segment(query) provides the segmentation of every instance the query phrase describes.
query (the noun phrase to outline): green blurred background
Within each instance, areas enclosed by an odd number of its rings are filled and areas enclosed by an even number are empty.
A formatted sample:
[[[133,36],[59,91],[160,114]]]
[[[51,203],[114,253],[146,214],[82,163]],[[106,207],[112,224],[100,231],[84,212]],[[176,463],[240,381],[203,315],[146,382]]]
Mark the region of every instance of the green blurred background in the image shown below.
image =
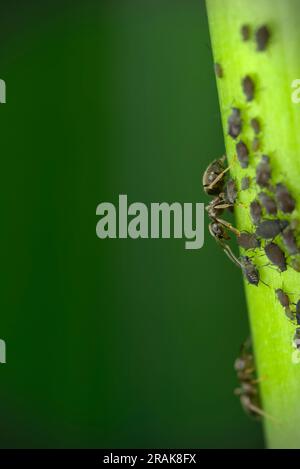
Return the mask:
[[[75,1],[29,1],[3,0],[1,4],[0,27],[1,78],[7,82],[7,104],[1,107],[2,203],[1,336],[7,343],[7,364],[1,366],[0,382],[1,447],[37,447],[177,448],[263,447],[261,426],[247,418],[233,394],[236,383],[233,364],[241,343],[249,333],[241,275],[207,235],[204,248],[198,251],[186,251],[182,240],[98,240],[95,233],[97,204],[103,201],[117,202],[119,193],[128,194],[129,202],[203,202],[207,200],[201,189],[202,172],[210,161],[223,153],[224,148],[204,0],[114,1],[89,0]]]

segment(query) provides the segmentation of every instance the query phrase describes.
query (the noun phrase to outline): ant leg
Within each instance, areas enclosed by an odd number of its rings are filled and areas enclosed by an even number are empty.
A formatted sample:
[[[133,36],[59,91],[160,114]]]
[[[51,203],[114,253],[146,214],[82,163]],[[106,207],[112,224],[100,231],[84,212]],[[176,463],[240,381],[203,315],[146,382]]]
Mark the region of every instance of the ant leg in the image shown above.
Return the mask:
[[[224,244],[223,247],[223,249],[225,253],[228,257],[237,267],[241,268],[241,264],[237,257],[236,257],[232,251],[229,246]]]
[[[249,402],[247,405],[248,409],[262,417],[266,418],[274,422],[274,423],[278,423],[278,420],[273,417],[262,410],[262,409],[255,405]]]
[[[231,231],[238,236],[240,236],[240,231],[238,230],[234,227],[228,222],[222,219],[216,218],[216,221],[223,225]]]
[[[214,186],[223,178],[224,174],[225,174],[229,171],[231,167],[229,165],[225,170],[221,171],[223,172],[219,174],[210,185],[207,186],[208,191],[209,190],[213,189]]]

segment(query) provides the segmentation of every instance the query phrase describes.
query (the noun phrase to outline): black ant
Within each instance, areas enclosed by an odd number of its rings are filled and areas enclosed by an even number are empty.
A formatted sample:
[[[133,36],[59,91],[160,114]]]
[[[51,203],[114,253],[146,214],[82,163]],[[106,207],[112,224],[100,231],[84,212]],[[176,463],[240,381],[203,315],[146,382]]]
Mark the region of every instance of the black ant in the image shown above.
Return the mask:
[[[261,409],[258,386],[257,386],[260,380],[255,377],[255,365],[251,345],[251,340],[247,339],[242,345],[239,357],[235,361],[234,366],[240,386],[234,390],[234,394],[240,398],[240,401],[243,408],[248,415],[256,419],[263,417],[272,418]]]

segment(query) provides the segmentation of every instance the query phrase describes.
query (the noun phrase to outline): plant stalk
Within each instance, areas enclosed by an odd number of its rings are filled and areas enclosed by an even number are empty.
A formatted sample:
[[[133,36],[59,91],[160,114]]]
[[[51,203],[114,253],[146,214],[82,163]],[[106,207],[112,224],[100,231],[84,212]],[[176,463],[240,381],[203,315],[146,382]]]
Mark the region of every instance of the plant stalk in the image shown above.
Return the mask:
[[[241,177],[249,175],[252,179],[251,189],[239,193],[238,202],[235,209],[236,224],[239,229],[253,232],[255,228],[249,214],[249,205],[261,190],[255,183],[255,169],[260,160],[262,154],[269,155],[272,168],[272,184],[282,182],[288,187],[296,202],[296,209],[288,219],[300,220],[300,105],[292,102],[292,82],[300,76],[300,26],[300,0],[206,0],[214,61],[222,66],[224,77],[216,78],[227,154],[232,176],[240,185]],[[261,379],[260,390],[263,410],[275,419],[264,418],[264,424],[267,446],[271,448],[300,448],[300,365],[299,355],[292,342],[296,326],[287,318],[275,295],[275,289],[282,288],[288,293],[294,304],[300,299],[300,274],[289,266],[286,272],[281,273],[268,264],[261,251],[255,260],[260,266],[260,276],[267,286],[260,282],[258,287],[245,283],[258,375]],[[228,117],[233,106],[242,110],[243,128],[240,137],[250,149],[255,136],[250,124],[251,118],[258,118],[261,124],[261,132],[258,137],[260,146],[259,151],[250,151],[250,161],[248,169],[242,169],[236,157],[236,141],[228,135]],[[256,51],[255,31],[262,25],[268,25],[271,35],[265,51]],[[242,89],[241,80],[248,75],[255,83],[254,100],[248,102]],[[245,24],[250,26],[250,39],[243,42],[240,30]]]

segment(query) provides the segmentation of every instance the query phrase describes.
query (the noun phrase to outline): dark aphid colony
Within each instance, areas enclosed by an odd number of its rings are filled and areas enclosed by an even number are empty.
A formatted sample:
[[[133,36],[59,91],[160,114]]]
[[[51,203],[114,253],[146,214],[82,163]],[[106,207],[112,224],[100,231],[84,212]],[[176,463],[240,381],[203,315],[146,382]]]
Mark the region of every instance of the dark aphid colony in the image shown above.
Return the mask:
[[[242,39],[245,42],[249,40],[250,39],[251,31],[250,26],[246,24],[244,24],[243,26],[242,24],[240,31]]]
[[[205,193],[215,198],[205,207],[210,220],[209,232],[229,259],[240,268],[245,279],[252,286],[267,285],[261,277],[260,267],[272,266],[281,272],[287,271],[288,265],[300,274],[300,252],[297,241],[297,236],[300,230],[295,225],[295,211],[292,221],[290,214],[296,210],[296,202],[284,183],[274,181],[270,156],[261,153],[266,144],[264,129],[260,115],[254,114],[255,110],[252,104],[256,96],[257,82],[253,69],[243,76],[237,77],[240,81],[243,93],[247,102],[244,113],[237,107],[232,107],[227,120],[228,134],[235,142],[235,148],[240,167],[244,170],[249,167],[250,176],[246,175],[240,179],[232,179],[227,176],[229,168],[225,164],[225,157],[213,161],[206,170],[203,176],[203,186]],[[255,369],[253,355],[249,341],[242,346],[240,355],[234,365],[240,384],[235,391],[247,413],[255,417],[271,417],[262,411],[260,405],[257,384],[259,380],[255,378]],[[248,214],[251,218],[251,225],[239,230],[222,217],[238,205],[239,187],[243,192],[250,188],[251,181],[251,192],[256,191],[252,201],[249,205]],[[289,295],[281,288],[274,289],[276,299],[283,309],[286,317],[294,325],[298,325],[293,338],[295,347],[300,350],[300,299],[296,304],[290,300]],[[243,24],[240,29],[241,41],[249,41],[252,35],[250,30],[254,31],[257,52],[267,51],[271,36],[268,26],[264,25],[252,29],[248,24]],[[235,237],[243,255],[239,257],[230,248],[230,236]],[[217,62],[214,70],[218,78],[223,78],[223,67]],[[261,255],[267,257],[268,263],[263,265],[255,260]],[[240,206],[246,209],[243,198],[247,199],[247,194],[241,194]],[[251,162],[256,160],[259,154],[260,159],[254,166]],[[245,251],[252,251],[250,256],[245,255]]]
[[[278,235],[283,232],[283,231],[289,224],[290,223],[286,220],[275,219],[273,220],[264,220],[260,223],[259,224],[256,229],[256,235],[261,238],[264,239],[272,239],[274,238]]]
[[[261,244],[259,240],[257,238],[254,233],[241,232],[239,236],[237,238],[238,245],[244,249],[247,250],[259,248]]]
[[[223,78],[224,75],[222,66],[218,63],[215,63],[214,65],[215,73],[218,78]]]
[[[250,215],[252,220],[255,225],[259,224],[260,221],[262,216],[262,208],[258,200],[255,200],[251,202],[250,207]]]
[[[253,100],[254,98],[255,89],[255,85],[251,77],[249,76],[247,76],[243,78],[242,83],[242,88],[247,101],[249,102]]]
[[[267,26],[265,24],[257,29],[255,34],[256,44],[257,51],[261,52],[266,50],[267,47],[270,39],[270,32]]]
[[[269,242],[271,243],[266,244],[264,248],[265,253],[268,258],[271,262],[273,264],[279,268],[281,272],[283,272],[287,270],[287,266],[285,254],[279,246],[273,242]]]
[[[258,135],[259,134],[261,129],[259,120],[257,118],[253,118],[250,123],[252,128],[256,135]]]
[[[238,159],[242,168],[244,169],[248,167],[249,163],[249,153],[248,149],[246,145],[243,141],[239,141],[236,145],[236,150]]]
[[[259,186],[263,188],[268,187],[269,185],[270,180],[272,171],[271,172],[270,160],[268,156],[267,155],[263,155],[260,162],[257,167],[256,170],[256,181]]]
[[[284,184],[280,183],[279,182],[276,186],[275,191],[275,195],[277,202],[279,210],[280,210],[285,213],[290,213],[294,211],[295,207],[295,201]]]
[[[239,136],[242,130],[242,122],[240,109],[236,108],[232,108],[231,114],[228,118],[228,135],[235,139]]]
[[[241,190],[243,191],[249,189],[251,181],[250,177],[246,176],[242,178],[241,183]]]
[[[265,192],[260,192],[258,195],[258,197],[267,214],[270,215],[276,215],[277,211],[277,206],[275,200]]]

